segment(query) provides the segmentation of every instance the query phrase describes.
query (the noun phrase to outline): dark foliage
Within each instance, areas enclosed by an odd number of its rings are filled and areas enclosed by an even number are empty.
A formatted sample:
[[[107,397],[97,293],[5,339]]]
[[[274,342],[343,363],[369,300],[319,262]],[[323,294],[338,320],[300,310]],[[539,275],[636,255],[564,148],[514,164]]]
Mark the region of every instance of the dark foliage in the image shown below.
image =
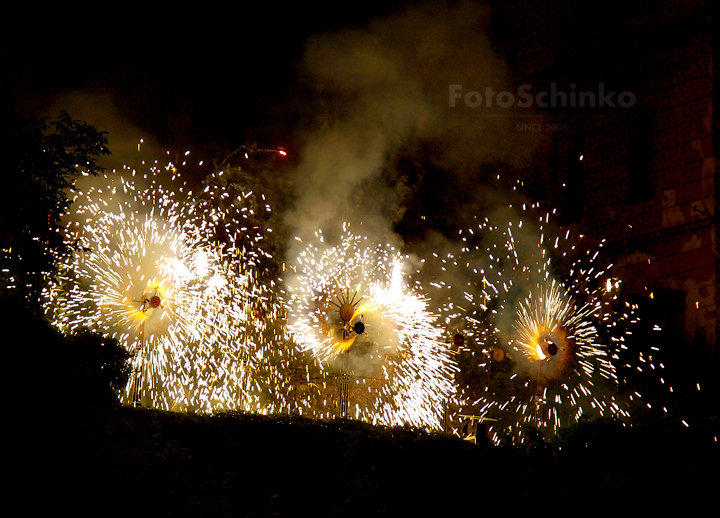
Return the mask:
[[[80,174],[97,175],[103,170],[97,163],[98,156],[110,154],[104,134],[85,122],[74,120],[64,110],[56,120],[26,118],[16,112],[4,112],[2,124],[6,149],[4,156],[4,185],[0,193],[0,295],[12,294],[25,302],[31,309],[36,309],[44,278],[53,272],[56,258],[67,252],[67,245],[59,233],[61,216],[71,203],[67,197],[73,186],[74,178]]]
[[[43,496],[28,505],[33,514],[44,515],[62,508],[81,516],[240,516],[439,516],[534,512],[541,506],[564,512],[629,510],[651,512],[679,505],[690,513],[705,509],[717,484],[718,432],[715,420],[686,427],[677,420],[651,421],[630,427],[610,418],[580,422],[547,441],[538,430],[526,429],[526,443],[501,447],[476,446],[449,435],[405,427],[382,427],[351,420],[319,421],[292,415],[261,416],[252,414],[230,413],[212,416],[166,412],[117,405],[112,398],[113,388],[123,384],[127,371],[122,354],[112,342],[87,333],[65,339],[26,309],[3,300],[1,309],[23,336],[12,344],[11,364],[21,412],[20,469],[14,471],[19,481]]]
[[[67,386],[66,391],[72,396],[68,399],[72,401],[78,406],[86,406],[90,404],[101,404],[107,406],[118,404],[117,393],[124,388],[131,373],[130,361],[131,355],[113,339],[101,336],[86,330],[83,330],[63,340],[60,344],[62,357],[60,361],[65,373],[63,380]]]
[[[129,353],[114,340],[85,330],[65,337],[30,309],[21,304],[13,297],[2,297],[0,301],[0,312],[8,324],[5,336],[8,338],[6,359],[11,366],[10,377],[13,381],[13,386],[22,387],[23,400],[32,407],[42,402],[43,408],[76,411],[96,411],[119,404],[115,393],[126,384],[130,372]]]
[[[77,490],[73,485],[78,476],[73,470],[84,463],[96,451],[85,442],[90,438],[100,439],[106,432],[97,425],[99,415],[106,416],[119,406],[115,391],[126,382],[129,369],[127,362],[128,355],[115,341],[87,332],[65,337],[14,297],[0,297],[0,310],[5,323],[2,339],[5,355],[5,378],[8,395],[10,441],[12,482],[27,495],[28,491],[38,493],[38,499],[26,502],[26,513],[34,514],[46,505],[45,510],[71,507],[60,506],[61,493],[70,488]]]
[[[612,510],[656,511],[679,504],[689,512],[701,510],[708,502],[716,481],[717,443],[700,434],[662,422],[632,428],[610,419],[583,422],[558,436],[551,444],[537,432],[529,429],[525,445],[481,448],[452,436],[405,427],[378,427],[351,420],[320,421],[289,415],[267,416],[233,413],[210,416],[182,414],[118,406],[110,411],[90,415],[83,426],[72,425],[80,434],[71,460],[80,470],[61,486],[61,499],[76,503],[76,510],[117,516],[134,511],[149,516],[438,516],[533,512],[544,505],[557,511]]]
[[[694,514],[709,504],[718,482],[717,463],[719,459],[718,430],[711,420],[687,427],[678,419],[662,418],[627,426],[612,417],[592,420],[582,420],[573,426],[560,430],[552,442],[556,453],[552,471],[548,475],[548,480],[562,488],[565,501],[573,505],[587,505],[582,495],[592,491],[599,507],[608,508],[608,498],[613,498],[617,508],[629,512],[667,511],[667,509],[681,509]]]
[[[327,422],[286,415],[271,417],[241,414],[229,414],[210,417],[127,408],[121,408],[106,416],[95,434],[83,442],[90,451],[84,471],[93,474],[90,480],[83,480],[78,485],[89,489],[99,509],[112,499],[117,488],[135,488],[143,497],[143,513],[171,516],[281,516],[297,514],[361,516],[425,514],[440,515],[465,507],[475,490],[489,481],[484,472],[477,468],[482,462],[482,450],[455,437],[407,428],[384,428],[346,420]],[[129,497],[125,511],[132,509],[136,502]]]

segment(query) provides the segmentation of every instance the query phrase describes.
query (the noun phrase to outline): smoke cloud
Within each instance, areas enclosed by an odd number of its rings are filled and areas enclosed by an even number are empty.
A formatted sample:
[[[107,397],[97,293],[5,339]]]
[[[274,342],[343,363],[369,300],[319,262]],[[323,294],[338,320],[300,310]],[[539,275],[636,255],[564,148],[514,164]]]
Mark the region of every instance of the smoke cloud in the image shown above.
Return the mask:
[[[366,27],[316,35],[307,42],[301,64],[302,77],[319,111],[312,130],[304,135],[304,144],[291,179],[295,189],[294,205],[285,213],[285,222],[291,230],[287,256],[292,263],[309,241],[320,247],[331,247],[345,223],[351,223],[350,230],[368,237],[371,243],[384,243],[408,251],[394,227],[404,214],[421,178],[413,179],[398,168],[397,157],[402,154],[414,161],[431,161],[433,167],[453,176],[447,180],[477,192],[482,199],[484,186],[491,186],[492,180],[483,176],[483,166],[500,163],[519,168],[530,158],[534,145],[518,141],[510,108],[483,105],[472,108],[462,103],[449,103],[450,85],[466,85],[469,90],[506,90],[510,81],[504,62],[494,51],[485,33],[491,14],[488,8],[469,3],[446,7],[427,3],[372,21]],[[429,233],[426,243],[413,243],[413,252],[421,257],[438,250],[456,250],[458,245],[439,233]],[[379,358],[355,353],[346,368],[361,374],[371,373]],[[376,343],[390,343],[398,338],[395,330],[386,330]],[[455,204],[437,210],[473,212],[477,207]],[[284,279],[291,290],[297,287],[299,279],[290,274]],[[316,233],[320,228],[327,240],[322,244],[317,243]],[[374,333],[380,332],[378,318],[371,319]],[[419,156],[412,155],[415,149],[426,150]],[[422,266],[416,261],[410,268]]]
[[[505,64],[493,51],[484,31],[489,21],[489,8],[469,3],[451,7],[428,3],[409,8],[385,18],[372,21],[364,28],[316,35],[307,42],[301,66],[304,80],[315,94],[319,115],[313,131],[306,135],[299,164],[294,173],[297,200],[285,219],[300,238],[310,238],[318,228],[338,228],[343,220],[363,225],[363,231],[383,240],[396,239],[391,230],[406,208],[402,206],[406,192],[415,188],[395,175],[392,160],[401,149],[423,142],[431,142],[435,164],[477,187],[479,168],[484,164],[501,162],[518,167],[527,159],[532,148],[526,141],[520,147],[512,127],[511,110],[495,106],[471,108],[460,104],[452,108],[448,102],[450,85],[462,84],[475,91],[490,87],[497,91],[504,89],[508,81]],[[291,243],[290,258],[296,252]]]

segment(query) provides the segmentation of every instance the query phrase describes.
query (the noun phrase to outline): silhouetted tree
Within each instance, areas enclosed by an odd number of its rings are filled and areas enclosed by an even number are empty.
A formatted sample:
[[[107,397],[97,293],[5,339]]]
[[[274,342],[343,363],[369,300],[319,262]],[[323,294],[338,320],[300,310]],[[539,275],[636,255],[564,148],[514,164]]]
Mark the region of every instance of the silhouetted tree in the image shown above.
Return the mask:
[[[24,301],[28,306],[37,311],[44,278],[52,274],[57,257],[68,252],[68,247],[60,232],[60,218],[72,202],[68,198],[77,175],[98,175],[103,169],[97,162],[98,156],[109,154],[105,133],[82,121],[73,120],[64,110],[56,120],[28,118],[16,112],[5,112],[2,123],[5,136],[4,170],[3,187],[0,191],[0,295],[11,295]]]
[[[130,358],[130,353],[120,346],[116,340],[96,334],[87,330],[83,330],[65,339],[61,345],[63,352],[62,359],[64,384],[67,392],[66,401],[74,401],[81,406],[94,405],[105,406],[118,404],[117,393],[124,388],[131,373]]]

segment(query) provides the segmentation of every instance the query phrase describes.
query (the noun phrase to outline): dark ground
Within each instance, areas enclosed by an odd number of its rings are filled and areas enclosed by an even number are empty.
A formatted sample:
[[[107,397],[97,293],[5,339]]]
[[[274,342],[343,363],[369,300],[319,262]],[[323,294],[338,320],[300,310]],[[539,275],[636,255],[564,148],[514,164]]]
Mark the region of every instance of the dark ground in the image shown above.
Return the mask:
[[[378,427],[351,420],[317,421],[288,414],[268,417],[246,414],[203,416],[118,406],[113,400],[105,369],[97,369],[97,364],[110,365],[118,359],[101,340],[74,341],[74,348],[41,320],[3,305],[10,332],[21,331],[19,338],[10,334],[7,369],[15,397],[8,400],[6,425],[14,432],[7,443],[13,491],[8,492],[11,501],[22,497],[23,514],[39,517],[67,511],[76,516],[475,516],[490,513],[516,514],[549,510],[560,515],[604,511],[622,514],[677,510],[689,515],[712,509],[718,485],[718,429],[715,417],[698,418],[687,428],[677,419],[651,420],[628,427],[613,419],[581,422],[551,438],[536,437],[529,443],[505,447],[471,444],[454,436],[409,428]]]
[[[220,415],[211,417],[126,408],[70,414],[62,443],[47,442],[48,456],[41,459],[41,486],[43,494],[51,496],[49,510],[72,509],[80,516],[108,516],[135,513],[145,516],[442,516],[534,512],[548,507],[563,514],[588,511],[649,512],[676,509],[692,513],[707,509],[718,486],[718,446],[704,434],[664,423],[628,428],[613,419],[582,423],[550,441],[509,447],[480,447],[445,434],[432,434],[417,429],[375,427],[356,421],[321,422],[293,416]]]

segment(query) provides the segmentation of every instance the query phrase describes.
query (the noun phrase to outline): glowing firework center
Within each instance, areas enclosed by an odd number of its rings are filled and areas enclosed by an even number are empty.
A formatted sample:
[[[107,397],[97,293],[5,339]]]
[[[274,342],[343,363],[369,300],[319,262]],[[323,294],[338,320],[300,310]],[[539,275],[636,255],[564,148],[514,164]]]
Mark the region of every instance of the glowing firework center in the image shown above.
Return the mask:
[[[524,223],[524,219],[510,220],[503,226],[493,226],[487,218],[475,228],[463,232],[462,253],[441,257],[436,253],[430,264],[430,285],[438,290],[437,299],[446,301],[439,311],[446,316],[447,338],[459,352],[458,361],[464,368],[457,382],[457,400],[452,402],[462,414],[499,419],[489,428],[497,441],[497,430],[519,431],[523,422],[553,428],[576,421],[582,416],[628,415],[629,399],[617,393],[616,350],[622,347],[633,312],[632,307],[618,298],[618,283],[606,276],[612,265],[604,266],[598,259],[601,245],[590,248],[571,238],[569,229],[548,240],[544,228],[551,217],[548,212],[535,220],[540,225]],[[445,277],[444,271],[454,272]]]
[[[593,306],[587,304],[581,306],[577,305],[555,280],[543,285],[519,304],[515,321],[513,327],[519,336],[513,342],[530,361],[542,362],[542,366],[537,375],[546,378],[555,378],[561,376],[567,367],[574,367],[578,362],[589,376],[593,376],[595,368],[593,362],[587,361],[592,357],[598,359],[611,370],[613,366],[604,359],[607,355],[605,350],[598,342],[597,330],[592,323]]]
[[[299,257],[298,275],[292,281],[287,304],[289,315],[288,329],[301,349],[311,353],[356,390],[349,397],[349,415],[375,423],[420,425],[439,428],[442,402],[451,389],[452,361],[441,339],[441,330],[434,325],[434,316],[427,312],[427,303],[405,286],[401,256],[387,254],[386,247],[368,246],[367,239],[346,233],[340,245],[322,250],[310,245]],[[339,414],[344,415],[348,399],[342,396]],[[364,397],[355,397],[355,393],[364,393]]]
[[[215,224],[224,220],[208,206],[197,212],[192,204],[180,205],[157,184],[142,192],[121,176],[109,179],[107,186],[91,188],[83,194],[66,228],[65,238],[76,251],[63,265],[61,279],[47,289],[46,311],[56,326],[67,331],[85,327],[113,337],[132,354],[133,374],[122,397],[124,401],[168,409],[258,409],[262,389],[253,377],[257,366],[273,330],[268,324],[274,317],[265,288],[254,283],[255,278],[241,260],[247,252],[212,240]],[[261,319],[252,317],[257,314],[267,315]]]
[[[534,351],[534,357],[539,361],[544,361],[548,363],[556,359],[563,358],[562,354],[568,346],[567,335],[564,330],[557,324],[553,329],[539,329],[537,335],[537,339],[532,341],[535,343]],[[527,346],[530,351],[531,346]],[[557,353],[561,353],[559,357]]]
[[[160,286],[156,286],[149,291],[145,293],[141,299],[141,304],[140,308],[142,312],[148,316],[151,315],[153,310],[161,307],[162,302],[162,298],[160,294]]]
[[[86,253],[78,260],[75,269],[89,285],[85,302],[101,310],[94,315],[78,314],[83,324],[108,334],[124,343],[133,356],[133,375],[128,383],[127,398],[137,403],[151,404],[160,394],[173,363],[176,350],[201,339],[197,309],[223,283],[209,275],[206,253],[186,248],[186,235],[164,222],[148,218],[136,225],[125,222],[112,233],[114,240],[101,248],[96,240],[89,240]],[[122,266],[109,270],[108,265]],[[135,216],[129,213],[126,217],[132,220]]]
[[[350,298],[350,289],[338,290],[331,300],[331,304],[337,308],[337,312],[340,319],[339,322],[330,318],[325,322],[328,329],[328,337],[332,339],[335,344],[331,347],[335,353],[342,353],[347,351],[355,342],[358,337],[367,336],[365,332],[364,312],[372,307],[368,304],[361,305],[363,298],[358,296],[358,292],[356,290]],[[332,316],[334,312],[330,311],[327,316]]]

